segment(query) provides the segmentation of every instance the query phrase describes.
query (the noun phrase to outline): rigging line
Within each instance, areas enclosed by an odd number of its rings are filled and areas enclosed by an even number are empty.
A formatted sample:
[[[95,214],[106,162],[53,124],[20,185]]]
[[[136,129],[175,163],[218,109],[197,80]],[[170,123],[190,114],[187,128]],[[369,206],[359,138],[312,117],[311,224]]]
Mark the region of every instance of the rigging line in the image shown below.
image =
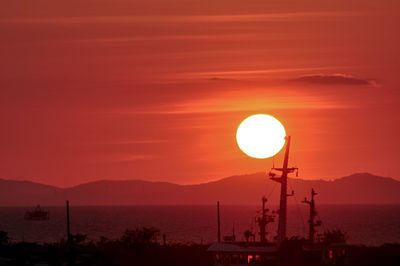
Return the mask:
[[[275,166],[275,157],[276,153],[272,158],[272,165],[273,163],[272,168],[276,167]]]
[[[275,188],[276,184],[274,181],[273,184],[272,191],[268,193],[266,194],[268,194],[267,198],[269,198],[269,197],[272,193]],[[268,190],[269,187],[268,182],[265,182],[265,191],[269,191]],[[272,159],[273,160],[272,163],[272,167],[271,169],[275,167],[275,162],[274,164],[275,158],[275,156],[273,156]],[[267,181],[268,179],[268,174],[267,176]]]
[[[295,200],[297,211],[298,212],[301,219],[303,232],[303,235],[306,235],[306,228],[304,218],[300,209],[299,204],[299,203],[295,194],[293,194],[293,196]],[[292,185],[291,186],[291,182],[288,178],[288,183],[289,185],[291,190],[294,191]]]
[[[323,221],[326,221],[322,219],[319,213],[319,212],[318,210],[316,214],[317,220],[318,218],[321,222],[322,220],[322,222],[321,226],[324,231],[325,231],[329,228],[328,224],[327,226],[325,226],[325,222]]]
[[[271,196],[275,189],[277,185],[277,183],[273,183],[272,189],[269,194],[268,193],[267,199]]]
[[[324,222],[321,223],[322,228],[324,231],[325,233],[327,228],[326,229],[325,224]],[[322,218],[319,216],[318,211],[316,217],[321,221],[323,221]]]
[[[253,228],[254,222],[256,218],[255,216],[254,218],[252,218],[249,224],[250,224],[250,226],[249,230],[252,231],[253,231]]]
[[[265,185],[266,189],[265,187],[266,192],[268,189],[269,188],[271,187],[271,190],[268,192],[267,193],[266,197],[268,200],[274,191],[277,185],[277,183],[273,182],[272,185],[272,187],[270,186],[268,186],[267,182]],[[261,209],[259,209],[255,212],[258,214],[258,212],[261,212]]]

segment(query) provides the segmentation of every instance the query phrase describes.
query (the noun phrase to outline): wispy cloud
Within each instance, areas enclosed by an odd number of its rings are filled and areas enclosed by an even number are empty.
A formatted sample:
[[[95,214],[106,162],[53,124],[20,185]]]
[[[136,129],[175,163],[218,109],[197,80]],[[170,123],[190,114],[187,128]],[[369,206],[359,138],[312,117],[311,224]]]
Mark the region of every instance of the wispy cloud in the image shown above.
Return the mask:
[[[243,112],[250,111],[259,112],[267,110],[286,109],[337,109],[350,108],[344,104],[309,95],[289,95],[291,93],[273,94],[269,91],[247,92],[225,92],[220,95],[199,99],[189,99],[181,102],[161,105],[151,108],[142,108],[115,110],[110,113],[116,114],[153,114],[170,115],[193,114],[207,114],[229,112]]]
[[[109,154],[98,154],[94,156],[89,159],[89,163],[93,164],[104,163],[111,163],[126,162],[143,161],[147,161],[154,160],[158,158],[159,157],[154,155],[148,154],[139,154],[123,153],[119,154],[111,153]]]
[[[273,21],[302,20],[312,18],[317,18],[323,20],[334,18],[361,15],[365,15],[365,12],[280,12],[278,13],[243,14],[237,15],[152,15],[120,16],[98,16],[66,17],[34,18],[1,19],[0,23],[79,23],[142,23],[160,21],[158,22],[181,23],[207,23],[230,22],[248,22]]]
[[[212,39],[219,40],[219,39],[224,40],[230,39],[232,40],[236,39],[239,40],[245,38],[251,38],[255,39],[258,38],[262,38],[258,35],[254,34],[245,34],[242,33],[238,34],[202,34],[192,35],[188,34],[176,35],[153,35],[126,37],[104,38],[87,38],[67,40],[62,40],[60,41],[74,43],[80,42],[78,43],[106,43],[119,42],[123,43],[127,42],[148,41],[173,40],[208,40]]]
[[[281,68],[259,69],[254,69],[232,70],[217,71],[201,72],[196,72],[177,74],[176,77],[196,78],[213,77],[217,76],[221,78],[240,76],[260,76],[268,74],[282,73],[297,72],[314,71],[318,71],[342,68],[349,68],[349,66],[330,66],[328,67],[299,67]]]
[[[276,109],[328,109],[347,108],[341,104],[333,103],[329,103],[313,96],[305,96],[295,99],[294,97],[278,96],[274,96],[267,98],[263,97],[259,99],[243,96],[242,99],[235,98],[231,99],[217,99],[219,100],[209,99],[190,101],[185,103],[177,104],[165,113],[176,114],[201,113],[233,112],[250,111],[258,111]]]
[[[168,140],[162,139],[135,139],[133,140],[128,140],[114,141],[106,142],[103,144],[118,145],[137,144],[156,144],[168,142]]]
[[[305,83],[323,85],[349,85],[353,86],[362,85],[370,85],[375,86],[377,85],[376,81],[368,79],[359,78],[351,75],[339,73],[337,74],[314,74],[301,76],[297,78],[292,79],[290,80],[294,82]]]
[[[225,78],[217,77],[213,77],[208,79],[210,81],[235,81],[235,79]]]
[[[153,155],[139,154],[127,154],[125,155],[121,155],[117,157],[111,159],[110,161],[115,162],[127,162],[132,161],[149,160],[153,160],[159,157]]]

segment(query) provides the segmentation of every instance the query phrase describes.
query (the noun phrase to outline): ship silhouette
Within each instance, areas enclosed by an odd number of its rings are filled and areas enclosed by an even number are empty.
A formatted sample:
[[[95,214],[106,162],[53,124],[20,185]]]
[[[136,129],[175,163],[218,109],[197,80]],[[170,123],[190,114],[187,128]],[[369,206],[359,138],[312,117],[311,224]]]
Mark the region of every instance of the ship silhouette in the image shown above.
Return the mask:
[[[316,228],[322,225],[322,221],[316,219],[317,213],[314,196],[318,195],[312,187],[310,199],[305,198],[302,202],[309,205],[309,230],[307,239],[301,239],[297,237],[288,238],[286,234],[287,216],[287,197],[295,195],[293,190],[289,195],[287,192],[287,184],[288,174],[296,172],[296,176],[298,172],[298,167],[288,167],[290,146],[291,137],[287,135],[287,138],[284,160],[282,169],[273,167],[269,173],[270,179],[279,183],[281,187],[279,209],[273,213],[266,206],[268,199],[262,196],[262,206],[261,215],[256,220],[259,228],[258,241],[255,234],[249,230],[244,231],[245,242],[236,241],[234,230],[232,236],[224,237],[221,242],[220,229],[220,225],[219,202],[217,202],[217,213],[218,227],[217,242],[212,244],[207,250],[213,254],[215,266],[244,265],[252,265],[259,266],[279,264],[282,260],[291,260],[297,263],[305,262],[308,265],[326,265],[335,266],[344,265],[347,252],[347,245],[345,240],[345,236],[340,230],[332,231],[327,231],[322,234],[316,235],[317,231]],[[267,240],[267,225],[275,221],[276,216],[278,216],[278,229],[277,234],[273,241]],[[281,173],[278,177],[277,171]]]
[[[49,212],[42,209],[40,205],[38,204],[33,210],[29,211],[26,212],[24,218],[26,220],[48,220],[49,218]]]

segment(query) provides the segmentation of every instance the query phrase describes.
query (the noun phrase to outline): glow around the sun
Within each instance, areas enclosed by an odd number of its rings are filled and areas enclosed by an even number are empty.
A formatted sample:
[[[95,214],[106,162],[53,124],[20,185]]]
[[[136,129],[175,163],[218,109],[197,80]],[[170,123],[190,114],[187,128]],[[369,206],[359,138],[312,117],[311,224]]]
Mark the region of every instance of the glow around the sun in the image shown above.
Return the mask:
[[[278,119],[270,115],[262,114],[256,114],[248,117],[242,121],[237,130],[236,138],[239,148],[246,154],[251,157],[262,159],[274,156],[277,153],[282,149],[285,143],[285,138],[286,134],[285,129]]]

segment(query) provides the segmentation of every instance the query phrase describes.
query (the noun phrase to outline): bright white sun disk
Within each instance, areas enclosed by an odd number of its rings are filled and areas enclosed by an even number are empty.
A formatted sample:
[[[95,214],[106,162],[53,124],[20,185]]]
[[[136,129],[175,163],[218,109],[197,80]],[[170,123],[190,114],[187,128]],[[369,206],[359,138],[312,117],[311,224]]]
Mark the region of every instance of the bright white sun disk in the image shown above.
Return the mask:
[[[244,120],[242,122],[237,129],[236,138],[239,148],[246,154],[251,157],[262,159],[274,156],[277,153],[284,147],[286,133],[282,124],[274,116],[263,114],[257,114],[248,117]]]

